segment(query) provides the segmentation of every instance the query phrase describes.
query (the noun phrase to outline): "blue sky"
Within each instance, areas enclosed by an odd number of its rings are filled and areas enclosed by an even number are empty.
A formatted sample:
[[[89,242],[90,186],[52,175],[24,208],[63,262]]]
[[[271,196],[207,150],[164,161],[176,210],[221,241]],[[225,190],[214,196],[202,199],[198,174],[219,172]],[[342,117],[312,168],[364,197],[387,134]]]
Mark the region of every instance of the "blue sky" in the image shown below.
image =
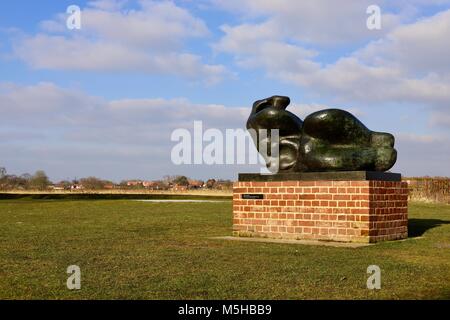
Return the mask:
[[[291,96],[293,110],[303,117],[316,110],[335,107],[352,111],[372,130],[392,132],[396,137],[399,160],[393,170],[408,175],[450,175],[450,0],[377,1],[355,0],[334,1],[250,0],[153,1],[149,0],[35,1],[3,1],[0,16],[0,165],[17,174],[43,169],[55,180],[93,175],[118,181],[127,178],[155,179],[167,174],[184,174],[199,178],[210,177],[235,178],[238,172],[252,169],[240,166],[174,166],[170,160],[170,133],[177,128],[190,128],[195,120],[202,120],[206,127],[243,128],[253,100],[277,94]],[[82,29],[70,31],[65,28],[68,5],[78,5],[82,10]],[[366,8],[373,3],[381,7],[382,21],[381,30],[368,30]]]

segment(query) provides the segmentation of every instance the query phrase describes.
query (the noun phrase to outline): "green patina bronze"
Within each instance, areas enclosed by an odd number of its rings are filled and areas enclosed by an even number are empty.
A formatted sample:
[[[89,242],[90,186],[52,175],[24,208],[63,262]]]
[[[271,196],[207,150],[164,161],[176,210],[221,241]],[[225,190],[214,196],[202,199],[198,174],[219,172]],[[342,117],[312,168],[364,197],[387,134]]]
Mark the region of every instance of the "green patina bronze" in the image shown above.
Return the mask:
[[[370,130],[354,116],[349,112],[338,109],[329,109],[316,112],[310,115],[303,121],[294,114],[286,110],[291,101],[288,97],[280,96],[273,97],[261,100],[255,102],[250,116],[247,123],[247,128],[257,130],[255,138],[259,140],[259,129],[279,129],[279,165],[280,171],[289,172],[358,171],[363,170],[385,172],[394,166],[398,154],[394,148],[395,137],[388,133],[375,132]],[[268,144],[272,143],[270,135],[267,140]],[[255,141],[257,148],[259,143]]]

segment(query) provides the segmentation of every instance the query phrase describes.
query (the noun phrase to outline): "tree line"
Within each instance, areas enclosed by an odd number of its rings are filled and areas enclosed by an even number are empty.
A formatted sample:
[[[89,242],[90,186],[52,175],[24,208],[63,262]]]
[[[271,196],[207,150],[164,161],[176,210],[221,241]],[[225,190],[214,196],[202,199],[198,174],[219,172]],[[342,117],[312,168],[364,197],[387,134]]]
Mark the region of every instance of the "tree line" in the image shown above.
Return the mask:
[[[46,190],[51,184],[51,183],[45,172],[41,170],[36,171],[33,175],[29,174],[23,174],[19,176],[15,175],[9,175],[4,167],[0,167],[0,190],[5,190],[22,189],[29,190],[27,189],[38,190]]]
[[[64,189],[70,189],[78,185],[82,185],[84,189],[91,190],[99,190],[103,189],[108,185],[113,185],[113,182],[100,179],[93,177],[84,178],[79,180],[76,179],[71,181],[63,181],[53,184],[48,177],[44,170],[37,170],[33,175],[27,173],[17,176],[19,175],[8,174],[6,169],[4,167],[0,167],[0,190],[6,191],[9,190],[34,190],[43,191],[55,186]]]
[[[231,189],[233,182],[229,180],[222,180],[210,179],[206,181],[194,180],[184,176],[166,176],[161,180],[153,181],[151,186],[146,186],[143,181],[135,183],[129,183],[134,180],[125,180],[117,184],[111,181],[100,179],[96,177],[90,177],[79,179],[75,179],[70,181],[66,180],[53,184],[43,170],[39,170],[32,174],[27,173],[20,175],[8,174],[4,167],[0,167],[0,191],[17,190],[34,190],[43,191],[52,188],[56,188],[64,190],[76,189],[81,188],[85,190],[124,189],[141,189],[148,188],[160,190],[167,190],[175,186],[182,186],[187,188],[192,187],[210,189]]]

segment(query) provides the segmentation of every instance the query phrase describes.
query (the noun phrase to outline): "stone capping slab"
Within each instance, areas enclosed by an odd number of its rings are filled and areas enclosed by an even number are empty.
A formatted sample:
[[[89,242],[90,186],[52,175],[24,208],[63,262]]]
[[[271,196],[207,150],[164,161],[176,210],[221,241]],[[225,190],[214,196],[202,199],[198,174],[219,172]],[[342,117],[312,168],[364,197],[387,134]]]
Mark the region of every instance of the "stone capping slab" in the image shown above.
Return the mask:
[[[257,182],[280,181],[385,181],[396,182],[401,181],[401,174],[397,173],[368,171],[337,171],[333,172],[301,172],[283,173],[264,175],[256,173],[240,173],[238,181],[241,182]]]
[[[224,237],[215,237],[210,239],[220,240],[239,241],[250,242],[269,243],[284,244],[307,245],[323,246],[347,248],[358,248],[362,247],[373,246],[373,243],[363,243],[341,242],[330,241],[312,240],[301,240],[279,239],[268,238],[246,237],[222,236]]]

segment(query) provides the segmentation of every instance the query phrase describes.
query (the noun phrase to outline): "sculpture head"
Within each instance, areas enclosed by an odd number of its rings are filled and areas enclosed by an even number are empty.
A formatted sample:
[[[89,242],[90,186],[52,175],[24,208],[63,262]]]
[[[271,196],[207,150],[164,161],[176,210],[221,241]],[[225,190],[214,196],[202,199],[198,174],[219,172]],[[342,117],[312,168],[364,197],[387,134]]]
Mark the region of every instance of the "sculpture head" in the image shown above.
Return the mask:
[[[299,149],[303,124],[302,120],[292,113],[286,110],[290,102],[290,98],[283,96],[274,96],[266,99],[256,101],[253,105],[252,111],[247,122],[247,129],[251,129],[255,130],[256,136],[258,141],[254,141],[258,148],[258,142],[261,138],[260,133],[260,129],[270,130],[275,129],[279,129],[279,169],[283,171],[294,170],[297,163],[298,163]],[[274,142],[269,134],[266,141],[269,146]]]

